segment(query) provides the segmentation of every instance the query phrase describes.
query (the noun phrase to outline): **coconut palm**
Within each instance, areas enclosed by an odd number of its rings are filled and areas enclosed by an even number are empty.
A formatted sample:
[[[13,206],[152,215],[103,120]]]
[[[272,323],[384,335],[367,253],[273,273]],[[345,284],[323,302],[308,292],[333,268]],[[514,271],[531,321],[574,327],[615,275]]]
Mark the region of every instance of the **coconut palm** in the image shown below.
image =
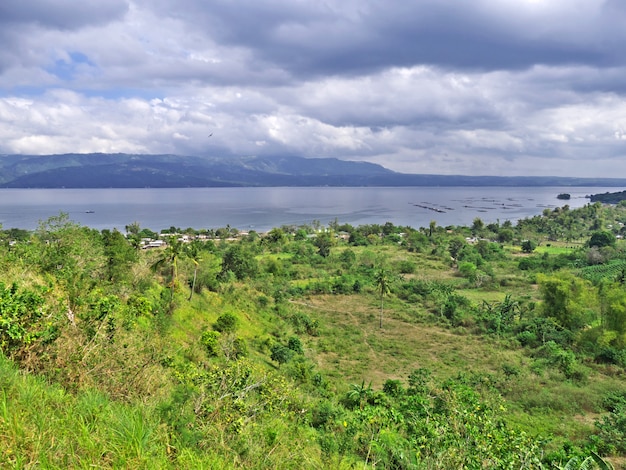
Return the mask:
[[[202,260],[201,255],[201,249],[197,241],[195,241],[190,244],[186,246],[185,254],[194,264],[194,271],[191,289],[190,294],[188,300],[191,301],[195,288],[197,277],[197,273],[200,261]]]
[[[155,271],[167,265],[170,269],[170,279],[169,286],[171,290],[171,299],[173,299],[174,291],[178,284],[178,261],[184,253],[183,248],[183,243],[175,237],[171,237],[161,255],[152,266]]]
[[[378,270],[376,274],[375,283],[376,281],[377,290],[380,295],[381,304],[380,305],[380,318],[379,327],[382,328],[383,315],[384,309],[384,298],[390,291],[390,278],[388,273],[386,269],[381,266]]]

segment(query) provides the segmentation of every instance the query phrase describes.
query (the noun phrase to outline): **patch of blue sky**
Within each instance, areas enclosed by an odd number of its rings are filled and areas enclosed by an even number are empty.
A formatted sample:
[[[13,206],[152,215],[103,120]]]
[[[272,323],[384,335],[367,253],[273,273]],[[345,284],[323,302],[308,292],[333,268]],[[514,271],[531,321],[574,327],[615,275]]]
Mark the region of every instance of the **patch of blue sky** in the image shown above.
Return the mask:
[[[55,61],[51,66],[46,68],[46,71],[64,81],[70,81],[74,79],[78,70],[83,69],[85,65],[91,68],[97,69],[96,64],[89,60],[89,58],[84,54],[80,52],[70,52],[68,55],[69,59],[60,59]]]

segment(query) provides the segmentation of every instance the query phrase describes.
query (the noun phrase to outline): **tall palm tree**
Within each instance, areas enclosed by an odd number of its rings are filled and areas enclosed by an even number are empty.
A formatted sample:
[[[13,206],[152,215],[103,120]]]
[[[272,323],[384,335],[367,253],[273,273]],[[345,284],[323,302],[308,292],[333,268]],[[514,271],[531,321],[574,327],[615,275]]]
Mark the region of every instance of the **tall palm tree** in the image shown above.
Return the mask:
[[[382,265],[378,270],[376,274],[375,283],[376,281],[377,290],[380,295],[381,304],[380,309],[380,318],[379,327],[382,328],[384,305],[384,298],[390,291],[390,278],[388,272]]]
[[[186,246],[185,254],[194,264],[194,271],[192,284],[190,294],[188,300],[191,301],[195,288],[197,278],[197,274],[199,263],[202,259],[201,258],[201,249],[197,241],[195,241],[190,244]]]
[[[173,299],[174,290],[178,284],[178,261],[184,253],[183,248],[183,243],[175,237],[171,237],[168,241],[166,246],[161,255],[153,265],[152,267],[155,271],[165,265],[169,266],[170,270],[170,279],[169,286],[171,290],[171,299]]]

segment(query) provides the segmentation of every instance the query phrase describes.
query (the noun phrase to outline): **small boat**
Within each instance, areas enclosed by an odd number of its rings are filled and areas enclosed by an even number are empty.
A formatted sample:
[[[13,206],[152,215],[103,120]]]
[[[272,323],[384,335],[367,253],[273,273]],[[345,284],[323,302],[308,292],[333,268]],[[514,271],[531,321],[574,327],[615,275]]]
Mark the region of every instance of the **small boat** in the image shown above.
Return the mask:
[[[93,210],[88,210],[84,212],[89,214],[91,213],[95,213],[95,211]]]

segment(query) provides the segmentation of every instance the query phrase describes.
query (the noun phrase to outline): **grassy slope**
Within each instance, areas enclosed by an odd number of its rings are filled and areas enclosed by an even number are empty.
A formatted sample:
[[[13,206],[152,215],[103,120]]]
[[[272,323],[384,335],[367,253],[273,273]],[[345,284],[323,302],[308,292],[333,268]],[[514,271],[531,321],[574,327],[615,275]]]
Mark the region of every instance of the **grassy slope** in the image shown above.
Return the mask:
[[[350,383],[370,382],[378,390],[387,379],[406,379],[411,370],[422,367],[430,369],[438,380],[470,373],[494,383],[507,400],[506,418],[535,434],[557,437],[557,441],[584,439],[592,429],[601,398],[609,390],[620,390],[622,377],[610,369],[590,368],[586,383],[571,383],[555,372],[534,373],[529,370],[532,362],[523,349],[492,337],[479,337],[461,329],[443,328],[427,305],[406,303],[392,296],[384,299],[383,328],[379,328],[380,300],[371,289],[360,295],[319,295],[293,299],[288,306],[292,312],[300,311],[320,321],[319,335],[304,338],[306,355],[329,380],[337,393],[344,393]],[[181,467],[227,468],[230,462],[222,456],[189,454],[168,455],[172,442],[158,425],[155,409],[156,400],[148,400],[137,406],[116,403],[94,391],[81,390],[75,396],[40,379],[22,375],[3,359],[0,363],[2,390],[0,406],[0,462],[14,468],[37,466],[56,468],[80,467],[99,460],[103,466],[143,468],[174,463]],[[236,283],[231,291],[218,294],[206,291],[187,302],[187,292],[178,293],[177,308],[170,319],[167,336],[162,340],[173,357],[199,357],[198,341],[203,330],[209,328],[222,313],[233,313],[240,321],[238,334],[250,343],[250,360],[259,367],[275,370],[262,343],[269,338],[284,338],[293,333],[291,327],[274,314],[271,307],[260,307],[258,301],[261,294],[248,285]],[[529,285],[526,275],[512,269],[514,261],[501,263],[495,267],[496,276],[508,278],[507,288],[475,289],[455,275],[455,270],[436,257],[409,253],[399,248],[385,246],[366,248],[377,256],[383,256],[390,262],[411,259],[420,267],[414,277],[450,282],[464,287],[460,292],[474,303],[502,300],[505,294],[537,301],[538,295]],[[520,372],[509,377],[502,371],[505,363]],[[66,455],[67,449],[75,449],[74,454]],[[285,428],[284,437],[294,431]],[[366,250],[355,249],[360,257]],[[561,252],[564,247],[553,247]]]
[[[601,400],[609,390],[622,390],[622,374],[610,368],[590,367],[587,381],[578,384],[564,379],[561,374],[549,371],[539,374],[529,371],[533,360],[518,346],[493,337],[474,336],[463,329],[453,330],[436,325],[435,316],[419,304],[408,304],[393,298],[385,299],[383,329],[379,329],[380,301],[371,291],[369,295],[332,295],[314,296],[293,302],[303,311],[320,320],[322,325],[320,337],[309,344],[310,354],[322,370],[344,387],[350,383],[371,382],[378,390],[387,379],[406,379],[409,373],[418,368],[429,368],[439,380],[469,373],[494,381],[508,403],[506,414],[508,420],[519,425],[532,434],[555,438],[555,446],[566,440],[582,440],[593,431],[593,423],[601,409]],[[529,284],[524,274],[513,274],[513,264],[506,262],[496,269],[497,276],[508,278],[508,287],[484,289],[468,288],[457,291],[474,303],[501,301],[508,293],[515,297],[539,302],[537,286]],[[463,284],[452,268],[429,256],[411,254],[388,247],[381,247],[387,260],[411,258],[419,265],[417,277]],[[563,253],[569,249],[561,246],[543,248],[542,252]],[[514,376],[506,376],[502,370],[505,364],[520,372]],[[527,256],[519,253],[513,257]]]

